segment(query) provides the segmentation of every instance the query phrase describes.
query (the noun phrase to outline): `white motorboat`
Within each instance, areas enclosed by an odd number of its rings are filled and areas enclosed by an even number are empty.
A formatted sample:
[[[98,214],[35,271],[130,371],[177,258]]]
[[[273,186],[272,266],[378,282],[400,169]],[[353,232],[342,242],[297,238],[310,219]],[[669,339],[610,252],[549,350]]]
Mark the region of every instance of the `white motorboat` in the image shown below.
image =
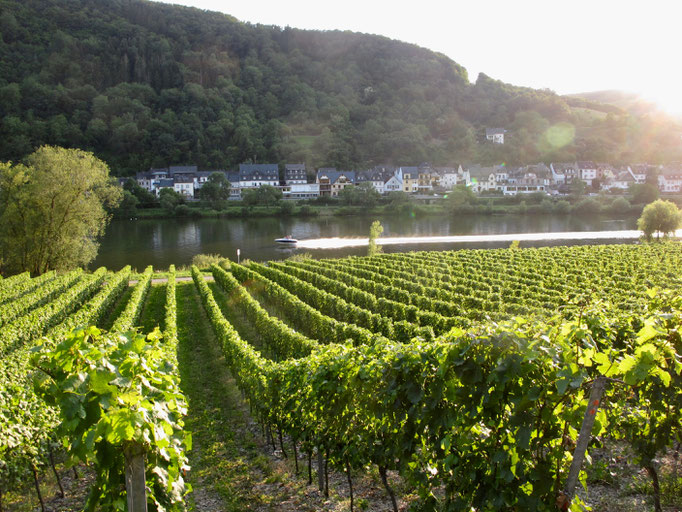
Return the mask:
[[[286,236],[286,237],[275,239],[275,242],[279,244],[286,245],[294,245],[298,243],[298,240],[294,238],[291,236]]]

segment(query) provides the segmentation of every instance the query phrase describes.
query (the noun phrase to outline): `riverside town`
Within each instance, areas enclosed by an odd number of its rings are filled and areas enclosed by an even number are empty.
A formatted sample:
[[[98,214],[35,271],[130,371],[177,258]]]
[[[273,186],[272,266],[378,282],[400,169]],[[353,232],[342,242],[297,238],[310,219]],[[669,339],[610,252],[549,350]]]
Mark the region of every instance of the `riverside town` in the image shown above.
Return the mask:
[[[310,173],[304,164],[285,164],[281,173],[278,164],[240,164],[238,170],[200,170],[194,165],[152,169],[136,174],[135,179],[141,187],[157,195],[165,188],[171,189],[189,199],[193,199],[212,173],[222,174],[231,185],[229,199],[240,199],[242,191],[268,185],[281,189],[284,199],[307,199],[327,196],[336,197],[344,188],[367,183],[380,194],[400,191],[410,194],[446,193],[459,185],[464,185],[476,193],[495,193],[503,195],[542,193],[557,195],[570,193],[572,183],[581,181],[594,191],[625,191],[637,184],[653,183],[663,192],[680,192],[682,184],[682,165],[675,167],[659,165],[637,164],[621,166],[586,161],[519,166],[510,166],[503,164],[495,166],[467,165],[460,164],[450,167],[435,167],[425,163],[418,166],[379,166],[365,170],[338,170],[334,168],[320,168]],[[129,178],[119,178],[123,185]]]

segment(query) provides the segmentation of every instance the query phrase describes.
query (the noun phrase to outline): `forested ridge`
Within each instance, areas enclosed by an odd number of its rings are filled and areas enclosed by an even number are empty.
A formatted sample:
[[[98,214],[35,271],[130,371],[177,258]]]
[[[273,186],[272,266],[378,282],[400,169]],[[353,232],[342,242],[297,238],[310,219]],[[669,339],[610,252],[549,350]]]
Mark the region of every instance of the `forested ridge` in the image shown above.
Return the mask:
[[[313,31],[247,24],[223,14],[141,0],[0,0],[0,161],[21,159],[43,143],[91,150],[120,175],[173,164],[197,164],[203,168],[230,168],[241,162],[302,161],[310,166],[353,168],[385,163],[413,165],[427,160],[435,165],[453,165],[458,162],[509,163],[587,159],[616,163],[665,163],[682,159],[679,125],[663,114],[634,115],[620,108],[582,99],[561,97],[552,92],[512,86],[482,75],[471,85],[465,69],[442,54],[379,36],[337,31]],[[485,127],[502,127],[508,130],[505,145],[484,144]]]

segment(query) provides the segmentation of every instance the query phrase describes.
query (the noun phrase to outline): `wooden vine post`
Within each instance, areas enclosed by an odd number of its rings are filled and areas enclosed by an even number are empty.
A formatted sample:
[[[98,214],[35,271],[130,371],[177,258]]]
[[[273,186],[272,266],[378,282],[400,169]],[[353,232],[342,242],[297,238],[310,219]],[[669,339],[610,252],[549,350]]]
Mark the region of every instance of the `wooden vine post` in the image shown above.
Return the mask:
[[[127,502],[129,512],[147,512],[146,486],[145,465],[145,455],[143,447],[140,443],[129,443],[124,450],[125,460],[125,471]]]
[[[322,451],[319,446],[317,451],[318,465],[318,487],[320,492],[324,492],[324,478],[323,467],[324,461]]]
[[[592,430],[601,399],[607,380],[605,376],[599,376],[593,383],[584,417],[576,444],[571,465],[563,492],[557,499],[557,506],[560,510],[564,511],[568,509],[573,498],[579,475],[585,456],[586,451],[591,437]]]

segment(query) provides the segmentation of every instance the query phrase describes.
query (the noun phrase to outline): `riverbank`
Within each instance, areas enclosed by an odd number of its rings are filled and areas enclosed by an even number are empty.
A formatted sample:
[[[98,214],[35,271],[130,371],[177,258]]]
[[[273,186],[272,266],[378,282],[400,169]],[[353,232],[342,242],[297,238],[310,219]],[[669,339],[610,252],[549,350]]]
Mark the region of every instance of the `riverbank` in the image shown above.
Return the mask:
[[[645,205],[641,203],[634,203],[624,195],[601,195],[572,197],[568,196],[552,197],[540,194],[532,194],[525,196],[506,197],[502,196],[476,197],[458,201],[447,196],[441,197],[435,196],[416,200],[406,195],[397,201],[383,198],[376,204],[345,204],[341,200],[333,198],[299,201],[283,200],[273,205],[246,205],[239,201],[229,201],[224,207],[214,208],[202,201],[194,201],[178,205],[173,210],[159,207],[138,209],[126,212],[117,212],[115,218],[133,220],[181,218],[206,218],[329,217],[401,215],[412,217],[431,215],[464,215],[565,214],[587,215],[606,214],[640,215]],[[673,195],[665,198],[682,205],[682,196]]]

